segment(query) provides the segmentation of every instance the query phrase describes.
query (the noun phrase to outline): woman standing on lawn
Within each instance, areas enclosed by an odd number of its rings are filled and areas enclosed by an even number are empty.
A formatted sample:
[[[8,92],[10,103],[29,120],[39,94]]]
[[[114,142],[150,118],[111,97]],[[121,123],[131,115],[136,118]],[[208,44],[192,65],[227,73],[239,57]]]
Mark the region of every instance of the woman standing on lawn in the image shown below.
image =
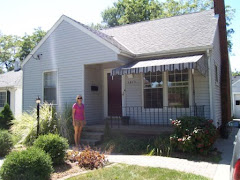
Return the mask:
[[[83,126],[86,125],[85,114],[84,108],[84,104],[82,103],[82,99],[83,99],[81,95],[77,95],[76,99],[76,103],[73,104],[72,111],[72,115],[73,123],[75,134],[74,133],[75,146],[77,147],[79,146],[81,134]]]

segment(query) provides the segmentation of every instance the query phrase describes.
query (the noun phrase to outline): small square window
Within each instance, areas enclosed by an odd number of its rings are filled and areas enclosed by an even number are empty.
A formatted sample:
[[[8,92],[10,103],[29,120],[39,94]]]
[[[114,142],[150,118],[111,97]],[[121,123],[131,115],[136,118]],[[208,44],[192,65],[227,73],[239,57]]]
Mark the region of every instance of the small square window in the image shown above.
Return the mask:
[[[218,82],[218,68],[216,64],[215,66],[215,80],[217,84]]]
[[[240,100],[236,100],[236,105],[240,105]]]

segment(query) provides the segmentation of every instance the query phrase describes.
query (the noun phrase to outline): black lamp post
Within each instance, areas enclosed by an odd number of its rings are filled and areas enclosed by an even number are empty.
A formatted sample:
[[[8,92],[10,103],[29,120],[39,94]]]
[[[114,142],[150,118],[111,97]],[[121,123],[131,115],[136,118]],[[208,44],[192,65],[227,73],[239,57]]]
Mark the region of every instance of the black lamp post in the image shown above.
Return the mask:
[[[41,99],[40,100],[39,95],[37,99],[36,98],[37,110],[37,138],[39,134],[39,111]]]

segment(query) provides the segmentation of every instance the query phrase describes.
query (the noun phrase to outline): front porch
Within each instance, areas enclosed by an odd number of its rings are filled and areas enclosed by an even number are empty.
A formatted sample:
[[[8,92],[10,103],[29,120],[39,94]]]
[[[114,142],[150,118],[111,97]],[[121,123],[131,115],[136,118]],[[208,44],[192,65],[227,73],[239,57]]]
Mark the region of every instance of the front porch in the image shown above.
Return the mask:
[[[127,126],[134,126],[134,129],[149,126],[150,128],[155,126],[166,127],[171,125],[170,119],[175,119],[182,116],[196,116],[208,118],[210,117],[210,110],[208,84],[209,86],[208,75],[207,75],[204,68],[201,69],[199,64],[204,61],[204,56],[195,56],[189,58],[197,58],[191,63],[185,63],[187,57],[177,60],[182,61],[182,64],[178,66],[174,66],[174,64],[166,65],[160,65],[153,68],[138,68],[132,69],[119,67],[120,63],[116,61],[102,64],[97,64],[85,65],[84,69],[85,81],[84,92],[86,117],[89,125],[94,124],[104,124],[104,119],[108,119],[111,128],[119,128],[123,126],[125,130]],[[122,123],[121,118],[129,119],[124,123]],[[159,60],[156,62],[162,61],[167,62],[167,60]],[[149,63],[148,61],[143,63]]]
[[[185,116],[192,116],[205,117],[204,109],[204,105],[200,106],[191,106],[183,108],[182,107],[178,107],[164,106],[161,108],[145,108],[141,106],[129,106],[123,107],[122,106],[123,116],[110,116],[106,119],[109,121],[111,128],[116,127],[120,128],[120,126],[134,126],[145,127],[158,126],[160,127],[171,126],[171,119],[174,120],[180,117]]]
[[[164,127],[160,125],[151,126],[137,125],[121,125],[119,120],[119,124],[117,123],[117,119],[115,119],[116,121],[114,125],[114,123],[110,125],[111,130],[115,133],[119,133],[135,135],[157,135],[168,134],[173,132],[173,127],[169,125],[170,126],[164,126]],[[100,132],[104,133],[105,124],[98,124],[96,125],[87,125],[84,129],[85,132]]]

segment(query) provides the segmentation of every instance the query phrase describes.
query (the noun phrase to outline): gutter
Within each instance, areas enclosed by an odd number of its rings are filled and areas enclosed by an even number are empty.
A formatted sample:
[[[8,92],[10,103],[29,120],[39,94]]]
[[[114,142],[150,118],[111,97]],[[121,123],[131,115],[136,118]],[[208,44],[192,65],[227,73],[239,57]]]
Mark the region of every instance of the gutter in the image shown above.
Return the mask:
[[[213,119],[215,123],[215,121],[213,108],[213,90],[212,83],[211,68],[211,62],[210,49],[208,49],[207,52],[208,69],[209,85],[209,93],[210,99],[209,97],[210,101],[210,119]]]
[[[177,49],[161,51],[151,53],[135,54],[130,53],[121,50],[120,55],[126,56],[134,59],[135,60],[149,58],[162,56],[173,55],[185,54],[188,53],[205,52],[213,49],[213,45],[208,45],[206,46],[202,46],[186,48]]]

